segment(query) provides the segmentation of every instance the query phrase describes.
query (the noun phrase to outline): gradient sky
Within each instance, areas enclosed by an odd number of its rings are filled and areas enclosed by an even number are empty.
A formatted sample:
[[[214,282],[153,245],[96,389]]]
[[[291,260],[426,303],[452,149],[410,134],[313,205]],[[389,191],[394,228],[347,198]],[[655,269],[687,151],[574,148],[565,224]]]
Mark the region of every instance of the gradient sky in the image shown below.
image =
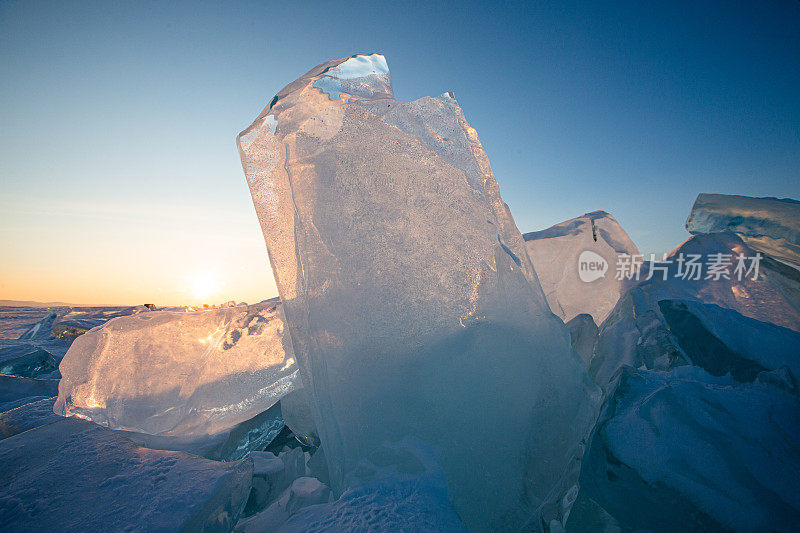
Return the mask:
[[[683,226],[696,194],[703,192],[800,198],[800,2],[793,0],[738,2],[571,2],[410,4],[406,3],[188,2],[46,2],[2,0],[0,12],[0,299],[130,304],[149,302],[166,305],[235,300],[253,302],[276,295],[264,244],[239,161],[234,139],[282,87],[320,62],[361,52],[380,52],[388,58],[397,100],[407,101],[452,90],[483,143],[504,196],[522,232],[537,230],[599,208],[613,213],[644,253],[669,251],[688,236]]]

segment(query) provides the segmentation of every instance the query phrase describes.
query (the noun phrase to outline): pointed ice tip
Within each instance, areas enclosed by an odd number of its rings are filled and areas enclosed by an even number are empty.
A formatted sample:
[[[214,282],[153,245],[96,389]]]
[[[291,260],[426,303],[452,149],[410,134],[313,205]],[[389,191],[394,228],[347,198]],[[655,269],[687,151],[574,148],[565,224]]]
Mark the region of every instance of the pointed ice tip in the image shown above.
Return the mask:
[[[591,220],[595,220],[601,218],[608,217],[612,216],[608,212],[601,210],[596,210],[598,211],[589,212],[584,215],[585,216],[590,218]]]
[[[391,98],[393,94],[388,66],[384,56],[380,54],[359,54],[347,58],[318,66],[314,75],[317,79],[311,85],[320,89],[333,100],[338,100],[344,95],[366,98]],[[319,69],[325,67],[323,71]]]
[[[388,75],[389,69],[385,57],[380,54],[357,54],[344,61],[325,74],[331,77],[341,79],[352,79],[364,77],[371,75]]]

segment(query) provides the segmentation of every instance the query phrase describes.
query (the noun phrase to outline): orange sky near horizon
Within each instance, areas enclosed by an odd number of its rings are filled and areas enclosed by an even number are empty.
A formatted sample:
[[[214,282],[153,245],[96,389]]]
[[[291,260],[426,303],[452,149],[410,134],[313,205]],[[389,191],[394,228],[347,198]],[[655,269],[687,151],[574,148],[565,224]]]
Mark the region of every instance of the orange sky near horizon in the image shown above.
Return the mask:
[[[239,202],[236,210],[189,206],[143,205],[134,202],[110,203],[77,203],[37,197],[5,196],[0,200],[0,232],[4,246],[0,268],[0,299],[47,302],[62,302],[84,305],[129,305],[151,303],[161,306],[178,305],[219,304],[231,300],[251,303],[278,296],[259,224],[248,195]]]

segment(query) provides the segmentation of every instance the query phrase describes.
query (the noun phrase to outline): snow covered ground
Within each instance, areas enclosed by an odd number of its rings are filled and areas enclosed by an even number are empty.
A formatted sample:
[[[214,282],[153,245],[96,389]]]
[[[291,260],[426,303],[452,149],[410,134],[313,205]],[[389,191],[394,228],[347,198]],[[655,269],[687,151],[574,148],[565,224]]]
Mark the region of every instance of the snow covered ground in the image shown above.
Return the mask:
[[[796,389],[786,389],[763,382],[739,383],[728,376],[714,377],[694,366],[686,366],[664,373],[636,370],[624,367],[595,428],[590,447],[583,459],[581,486],[587,497],[601,506],[623,525],[631,530],[650,529],[669,531],[729,530],[748,531],[793,531],[800,522],[800,492],[797,487],[800,465],[800,403]]]
[[[77,418],[63,418],[56,422],[36,428],[0,441],[0,462],[3,472],[0,478],[0,523],[10,530],[69,531],[112,531],[135,530],[166,531],[228,531],[237,520],[250,489],[253,468],[251,459],[229,463],[208,460],[184,453],[144,449],[112,431]]]

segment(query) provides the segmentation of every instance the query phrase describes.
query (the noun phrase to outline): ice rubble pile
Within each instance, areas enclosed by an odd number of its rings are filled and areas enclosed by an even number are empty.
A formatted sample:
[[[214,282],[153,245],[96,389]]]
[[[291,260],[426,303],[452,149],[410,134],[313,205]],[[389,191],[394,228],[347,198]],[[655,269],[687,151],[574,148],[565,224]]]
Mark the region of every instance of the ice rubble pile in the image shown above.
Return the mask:
[[[51,331],[58,314],[49,310],[35,309],[3,308],[0,312],[0,440],[60,419],[52,411],[58,385],[58,363],[68,349],[69,343],[51,337]]]
[[[237,142],[266,243],[335,493],[361,486],[351,474],[381,445],[413,437],[435,450],[449,494],[461,518],[470,528],[519,527],[529,522],[561,518],[561,497],[572,484],[581,441],[594,416],[593,388],[561,322],[550,312],[520,234],[500,193],[477,135],[450,93],[403,103],[393,100],[389,71],[382,55],[356,56],[321,64],[281,90]],[[383,464],[403,461],[388,451]]]
[[[45,424],[51,423],[59,418],[52,411],[58,385],[58,365],[69,346],[68,342],[51,337],[52,328],[58,313],[48,311],[10,308],[0,311],[0,394],[0,440]]]
[[[561,223],[541,231],[531,232],[524,235],[525,245],[552,311],[566,322],[583,313],[591,314],[597,324],[601,324],[613,308],[625,288],[625,280],[616,279],[614,268],[620,255],[625,254],[632,256],[639,254],[638,248],[612,215],[603,211],[596,211]],[[580,266],[605,261],[606,270],[598,277],[586,277],[582,279],[579,270]]]
[[[0,311],[0,440],[60,419],[53,411],[60,376],[58,365],[68,350],[72,338],[55,338],[53,332],[62,316],[75,312],[93,316],[100,324],[111,315],[134,312],[137,308],[64,308],[36,309],[5,308]]]
[[[282,506],[284,512],[280,514],[279,502],[251,521],[246,521],[240,529],[238,523],[236,531],[253,532],[276,530],[275,519],[282,520],[281,531],[302,533],[310,531],[406,531],[460,533],[467,531],[448,500],[448,492],[443,473],[434,454],[416,439],[407,438],[398,443],[389,446],[393,454],[400,453],[404,459],[402,463],[385,466],[379,461],[363,461],[360,466],[363,482],[349,489],[337,500],[332,502],[320,501],[318,505],[310,506],[297,512],[292,512],[289,494],[282,497],[288,502]],[[313,479],[309,484],[313,487],[317,486]]]
[[[0,312],[0,321],[3,325],[0,335],[0,374],[5,374],[44,379],[56,379],[60,377],[58,366],[73,340],[90,329],[100,326],[112,318],[148,311],[146,306],[130,306],[128,307],[91,307],[53,308],[44,310],[44,317],[41,309],[31,310],[6,309]],[[20,335],[8,335],[24,325],[28,325]],[[30,326],[30,319],[38,316],[42,318]]]
[[[186,433],[157,435],[108,429],[75,417],[65,418],[53,412],[59,381],[0,374],[0,509],[0,525],[14,530],[53,529],[64,531],[139,529],[229,531],[244,513],[255,514],[290,492],[296,478],[305,476],[307,455],[297,448],[278,453],[256,452],[247,460],[250,449],[263,449],[283,428],[280,405],[275,405],[236,425],[236,418],[219,418],[196,425],[182,425]],[[132,344],[114,354],[85,351],[86,344],[79,339],[63,367],[75,370],[84,364],[84,371],[98,370],[95,376],[77,376],[70,371],[65,385],[78,388],[92,377],[99,383],[110,380],[96,392],[121,391],[123,371],[140,378],[141,396],[146,397],[157,372],[162,371],[161,382],[179,383],[193,373],[202,374],[204,361],[220,374],[261,358],[261,367],[279,351],[284,369],[267,375],[262,367],[260,390],[279,390],[281,379],[295,374],[290,350],[283,347],[275,325],[265,327],[278,313],[276,301],[256,306],[205,313],[180,314],[185,318],[191,317],[201,330],[218,334],[221,326],[228,328],[219,343],[229,342],[226,351],[232,358],[216,357],[211,350],[194,352],[195,367],[190,364],[191,355],[181,351],[183,338],[174,332],[181,327],[157,313],[113,320],[87,334],[86,343],[106,347],[129,340]],[[149,336],[149,342],[161,345],[160,354],[172,354],[183,362],[183,367],[165,365],[163,356],[153,368],[144,351],[151,345],[141,342]],[[48,317],[28,328],[25,342],[59,342],[46,335]],[[236,389],[237,382],[229,382],[228,394],[247,407],[243,393],[252,394],[252,388]],[[134,416],[125,410],[134,407],[112,394],[116,415]],[[292,501],[293,513],[307,505],[329,501],[295,497]],[[80,416],[97,415],[98,420],[108,422],[107,412],[90,410]],[[227,428],[212,435],[197,435],[191,431],[215,430]],[[185,406],[161,404],[162,413]],[[209,392],[219,401],[225,401],[218,388]],[[114,365],[101,361],[103,357],[119,357]],[[153,402],[164,401],[163,395],[150,397]],[[196,413],[183,418],[198,421]],[[148,330],[150,323],[165,326]],[[206,367],[205,376],[216,375]],[[70,401],[62,399],[61,410]],[[250,416],[243,410],[235,416]],[[265,406],[252,405],[255,412]],[[190,454],[168,450],[186,450]]]
[[[479,140],[450,93],[405,104],[394,101],[384,57],[373,54],[324,63],[283,89],[237,141],[286,311],[273,302],[193,313],[120,311],[76,311],[60,332],[66,339],[81,333],[61,364],[63,377],[56,406],[57,365],[69,343],[50,337],[61,319],[50,314],[17,338],[0,340],[0,366],[16,375],[0,375],[0,522],[15,529],[119,530],[148,524],[155,529],[264,531],[369,530],[461,531],[499,529],[548,530],[794,530],[800,517],[796,480],[800,472],[800,283],[796,201],[701,194],[686,225],[693,235],[662,263],[647,263],[627,285],[613,279],[613,267],[622,254],[636,255],[636,248],[610,214],[594,212],[522,238],[501,198]],[[717,279],[680,277],[679,257],[763,254],[758,275]],[[305,445],[321,446],[310,459],[299,448],[260,452],[285,423]],[[587,284],[572,271],[587,250],[609,263],[607,275]],[[596,392],[577,353],[607,396],[584,455],[581,440],[594,420]],[[52,410],[135,431],[114,431],[77,418],[63,419]],[[568,324],[550,314],[548,303]]]
[[[190,313],[154,311],[115,318],[99,328],[91,330],[75,340],[60,365],[61,379],[55,412],[66,416],[77,415],[110,427],[160,435],[183,436],[214,434],[231,428],[264,412],[294,388],[297,369],[276,301]]]
[[[529,251],[552,308],[564,317],[581,312],[605,317],[598,330],[590,314],[577,314],[567,323],[573,346],[588,364],[590,375],[608,395],[582,461],[580,485],[566,521],[566,531],[608,529],[669,531],[718,529],[791,531],[800,516],[800,503],[791,485],[800,471],[800,422],[798,392],[800,373],[800,296],[799,202],[785,200],[718,195],[699,195],[686,226],[693,236],[660,261],[645,261],[624,273],[625,279],[599,297],[600,281],[582,281],[575,269],[586,249],[598,254],[610,265],[605,277],[623,277],[613,269],[636,254],[635,248],[618,247],[605,256],[597,248],[609,240],[598,229],[593,213],[526,236]],[[716,262],[724,274],[716,275],[708,268]]]
[[[590,376],[604,388],[622,364],[657,370],[667,370],[677,365],[690,363],[699,365],[716,374],[733,370],[734,361],[741,359],[751,360],[764,368],[773,369],[786,365],[798,370],[798,334],[800,323],[799,301],[790,289],[794,286],[800,288],[800,275],[793,269],[766,256],[760,261],[758,274],[729,275],[729,279],[706,279],[707,270],[702,270],[698,280],[693,274],[683,277],[688,271],[685,261],[682,266],[678,258],[700,257],[696,264],[705,265],[717,254],[731,257],[731,273],[739,255],[745,256],[745,266],[750,267],[756,254],[734,233],[697,234],[677,248],[659,265],[644,265],[639,282],[622,297],[601,329],[590,367]],[[712,353],[721,353],[722,347],[712,348],[708,343],[723,345],[728,355],[715,362]],[[701,334],[706,336],[707,341],[695,347]]]
[[[27,329],[19,337],[20,340],[37,340],[48,339],[54,335],[52,334],[54,325],[58,317],[58,313],[54,312],[51,312]]]
[[[58,378],[58,364],[68,349],[69,342],[51,337],[53,325],[57,319],[57,313],[50,312],[28,327],[17,338],[0,338],[0,374],[43,379]],[[16,325],[5,330],[11,333],[18,327],[20,322],[30,324],[30,318],[37,316],[26,313],[15,313],[11,315],[3,313],[0,318],[3,322]]]
[[[785,212],[790,201],[707,195],[700,195],[686,226],[695,234],[661,262],[645,264],[600,329],[590,367],[590,375],[608,394],[582,463],[579,495],[566,524],[569,532],[604,527],[665,531],[723,529],[792,531],[800,516],[800,500],[794,487],[800,468],[800,418],[798,382],[800,375],[800,273],[790,265],[800,264],[785,227],[792,225],[777,215]],[[727,276],[709,275],[707,266],[722,257],[729,261]],[[762,254],[757,273],[752,271],[738,275],[735,271],[740,256],[748,268],[758,253]],[[702,267],[700,275],[688,274],[687,261],[694,256]]]
[[[48,308],[35,308],[3,307],[0,306],[0,339],[18,339],[30,330],[34,328],[36,324],[51,317],[55,310]]]
[[[56,340],[37,341],[33,342],[27,341],[16,341],[2,340],[0,344],[0,374],[11,375],[34,378],[57,378],[57,372],[59,361],[67,351],[68,345]]]
[[[253,486],[244,513],[248,515],[265,508],[283,495],[288,487],[297,479],[306,475],[306,457],[300,448],[292,448],[276,455],[270,452],[260,451],[251,451],[249,456],[253,463]]]

